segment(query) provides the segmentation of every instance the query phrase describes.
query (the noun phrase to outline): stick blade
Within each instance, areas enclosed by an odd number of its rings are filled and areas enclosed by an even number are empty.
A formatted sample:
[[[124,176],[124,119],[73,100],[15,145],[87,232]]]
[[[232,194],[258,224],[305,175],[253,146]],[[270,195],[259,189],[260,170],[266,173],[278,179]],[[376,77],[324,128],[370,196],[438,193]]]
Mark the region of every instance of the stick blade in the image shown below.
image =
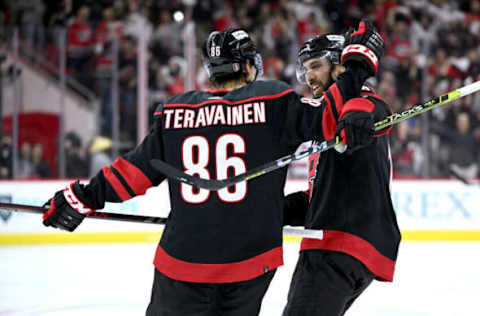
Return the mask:
[[[199,188],[206,189],[212,191],[217,191],[226,187],[229,185],[228,181],[222,180],[217,180],[203,179],[195,176],[189,175],[182,171],[172,166],[161,160],[157,159],[151,159],[150,163],[154,169],[164,174],[167,178],[182,182]]]

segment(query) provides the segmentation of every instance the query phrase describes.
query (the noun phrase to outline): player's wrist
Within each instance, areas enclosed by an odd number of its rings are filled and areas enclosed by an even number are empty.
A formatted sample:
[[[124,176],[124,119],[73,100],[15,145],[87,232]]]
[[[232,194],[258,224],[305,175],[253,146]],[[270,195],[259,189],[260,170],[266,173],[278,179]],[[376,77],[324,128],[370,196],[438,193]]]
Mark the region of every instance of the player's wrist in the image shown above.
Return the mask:
[[[86,216],[95,212],[95,210],[89,207],[82,198],[83,196],[83,189],[79,182],[77,181],[70,184],[63,190],[56,192],[54,196],[50,201],[48,211],[43,214],[43,224],[46,226],[50,226],[64,230],[73,231],[78,227]]]
[[[87,205],[87,199],[85,196],[83,189],[83,185],[77,180],[69,185],[66,189],[63,190],[63,194],[67,203],[68,203],[70,207],[79,213],[85,215],[89,215],[95,212],[94,209]]]

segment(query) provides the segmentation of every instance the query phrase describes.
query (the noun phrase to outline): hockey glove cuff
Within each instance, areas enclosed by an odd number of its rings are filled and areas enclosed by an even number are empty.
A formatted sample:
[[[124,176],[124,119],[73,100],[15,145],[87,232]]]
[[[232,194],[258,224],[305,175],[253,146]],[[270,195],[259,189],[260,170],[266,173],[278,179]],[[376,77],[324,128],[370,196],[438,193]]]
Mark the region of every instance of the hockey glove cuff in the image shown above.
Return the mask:
[[[350,63],[354,63],[354,62],[362,64],[367,70],[371,76],[374,76],[378,70],[379,59],[385,54],[385,44],[382,38],[370,21],[366,20],[360,21],[356,30],[352,29],[347,32],[345,36],[345,47],[342,52],[341,59],[341,63],[348,67]]]
[[[46,204],[49,204],[49,209],[43,216],[43,224],[46,226],[50,226],[72,232],[78,227],[86,216],[96,212],[83,202],[85,199],[83,195],[83,188],[78,180],[63,190],[56,192],[53,198],[49,200]]]

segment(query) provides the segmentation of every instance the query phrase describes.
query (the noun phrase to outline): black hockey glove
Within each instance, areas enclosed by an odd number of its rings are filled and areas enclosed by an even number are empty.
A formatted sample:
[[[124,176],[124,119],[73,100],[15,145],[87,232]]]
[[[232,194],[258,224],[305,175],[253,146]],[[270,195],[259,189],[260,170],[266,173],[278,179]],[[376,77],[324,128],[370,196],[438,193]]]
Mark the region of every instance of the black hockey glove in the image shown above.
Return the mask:
[[[374,126],[373,114],[365,111],[354,111],[345,114],[341,119],[337,127],[336,135],[341,137],[343,143],[347,145],[345,153],[350,154],[357,150],[367,146],[373,142]],[[335,147],[336,150],[340,152],[345,151],[339,148]]]
[[[94,213],[96,211],[89,207],[83,202],[85,199],[83,192],[83,187],[78,180],[63,190],[56,192],[53,198],[48,201],[45,205],[49,204],[49,209],[43,216],[43,224],[46,226],[50,226],[71,232],[74,231],[87,215]]]
[[[363,18],[359,23],[357,29],[350,29],[345,36],[345,45],[341,57],[341,61],[347,68],[350,62],[360,62],[367,70],[372,77],[377,73],[379,60],[382,58],[385,53],[385,45],[384,41],[371,22]]]

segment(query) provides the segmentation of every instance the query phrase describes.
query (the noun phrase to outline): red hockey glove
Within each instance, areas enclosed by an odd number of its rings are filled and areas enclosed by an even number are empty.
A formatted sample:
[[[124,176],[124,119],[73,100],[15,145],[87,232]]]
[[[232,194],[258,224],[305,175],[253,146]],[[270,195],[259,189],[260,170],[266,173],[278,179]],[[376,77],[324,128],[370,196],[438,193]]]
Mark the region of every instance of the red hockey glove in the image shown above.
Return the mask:
[[[56,192],[53,198],[46,203],[50,205],[49,209],[43,216],[43,224],[46,226],[50,226],[71,232],[74,231],[87,215],[94,213],[95,211],[86,205],[82,200],[85,200],[82,186],[77,179],[77,181],[69,185],[68,187],[61,191]]]
[[[347,68],[349,63],[354,62],[359,62],[364,65],[371,76],[373,76],[377,73],[379,60],[385,53],[385,44],[382,38],[370,21],[364,19],[359,22],[357,29],[350,29],[345,36],[345,46],[342,52],[341,61]]]

